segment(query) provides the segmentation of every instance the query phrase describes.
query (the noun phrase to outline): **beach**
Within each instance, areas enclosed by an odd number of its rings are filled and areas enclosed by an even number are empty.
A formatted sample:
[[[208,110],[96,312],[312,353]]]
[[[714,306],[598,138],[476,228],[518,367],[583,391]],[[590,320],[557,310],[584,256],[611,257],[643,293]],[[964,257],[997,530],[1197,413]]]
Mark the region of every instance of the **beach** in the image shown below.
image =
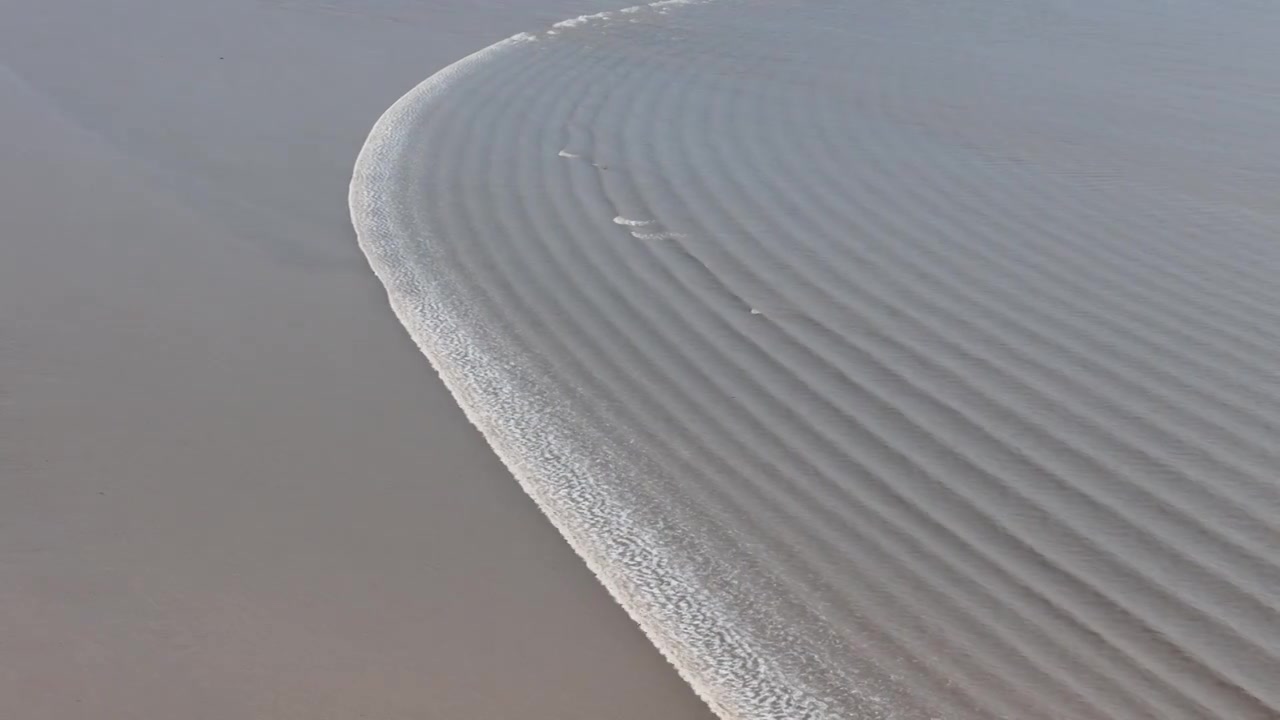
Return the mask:
[[[0,15],[0,100],[6,118],[0,141],[0,305],[0,716],[24,720],[192,718],[705,718],[708,711],[596,581],[492,454],[396,321],[354,238],[345,201],[353,163],[372,123],[404,91],[455,59],[523,29],[602,7],[588,2],[129,2],[4,3]]]

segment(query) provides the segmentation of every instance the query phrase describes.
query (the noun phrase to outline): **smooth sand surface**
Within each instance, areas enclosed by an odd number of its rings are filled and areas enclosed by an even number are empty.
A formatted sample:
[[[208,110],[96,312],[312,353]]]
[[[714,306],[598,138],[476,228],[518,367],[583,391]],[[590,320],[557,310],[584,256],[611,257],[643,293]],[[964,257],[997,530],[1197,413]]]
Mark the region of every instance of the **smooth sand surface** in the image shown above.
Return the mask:
[[[710,715],[583,566],[472,429],[387,307],[386,296],[355,244],[345,204],[351,165],[372,123],[403,91],[458,57],[518,31],[609,5],[592,2],[146,0],[35,2],[0,2],[0,223],[0,716],[14,720],[300,718],[696,718]]]

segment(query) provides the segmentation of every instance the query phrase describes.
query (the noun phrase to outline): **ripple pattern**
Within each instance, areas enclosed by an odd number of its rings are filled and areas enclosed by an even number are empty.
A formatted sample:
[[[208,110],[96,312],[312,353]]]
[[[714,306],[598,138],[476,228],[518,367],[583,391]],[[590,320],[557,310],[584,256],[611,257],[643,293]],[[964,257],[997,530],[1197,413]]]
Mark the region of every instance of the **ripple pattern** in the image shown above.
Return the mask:
[[[350,202],[359,240],[401,320],[518,480],[642,628],[719,715],[730,718],[1280,718],[1280,285],[1280,131],[1280,8],[1253,0],[932,2],[668,0],[574,19],[487,48],[426,80],[383,115],[357,161]]]

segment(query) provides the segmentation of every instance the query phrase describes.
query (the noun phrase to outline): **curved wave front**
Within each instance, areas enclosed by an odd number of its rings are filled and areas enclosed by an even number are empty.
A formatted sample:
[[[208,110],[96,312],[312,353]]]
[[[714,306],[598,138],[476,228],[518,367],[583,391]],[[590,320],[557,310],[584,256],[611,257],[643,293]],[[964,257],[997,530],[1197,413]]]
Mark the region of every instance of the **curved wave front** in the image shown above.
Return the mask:
[[[1270,42],[1265,3],[1190,0],[1153,9],[1143,2],[794,2],[669,0],[573,19],[487,47],[429,78],[391,107],[375,126],[356,164],[349,204],[359,240],[400,318],[467,413],[534,500],[686,680],[724,718],[1276,718],[1280,704],[1280,309],[1277,193],[1280,189],[1280,58]]]

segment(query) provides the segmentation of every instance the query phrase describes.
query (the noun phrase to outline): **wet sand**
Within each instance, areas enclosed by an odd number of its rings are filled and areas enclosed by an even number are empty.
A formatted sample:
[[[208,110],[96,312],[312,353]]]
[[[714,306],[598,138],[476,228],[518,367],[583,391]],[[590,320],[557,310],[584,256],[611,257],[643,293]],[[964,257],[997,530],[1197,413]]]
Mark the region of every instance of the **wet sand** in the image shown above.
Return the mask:
[[[0,715],[21,720],[207,718],[702,718],[710,714],[586,570],[468,423],[387,307],[386,296],[354,242],[345,201],[352,163],[374,119],[407,88],[460,56],[521,30],[607,6],[590,2],[207,2],[135,0],[106,4],[79,0],[54,4],[6,2],[0,27],[0,100],[6,119],[0,139],[0,307],[0,675]]]

